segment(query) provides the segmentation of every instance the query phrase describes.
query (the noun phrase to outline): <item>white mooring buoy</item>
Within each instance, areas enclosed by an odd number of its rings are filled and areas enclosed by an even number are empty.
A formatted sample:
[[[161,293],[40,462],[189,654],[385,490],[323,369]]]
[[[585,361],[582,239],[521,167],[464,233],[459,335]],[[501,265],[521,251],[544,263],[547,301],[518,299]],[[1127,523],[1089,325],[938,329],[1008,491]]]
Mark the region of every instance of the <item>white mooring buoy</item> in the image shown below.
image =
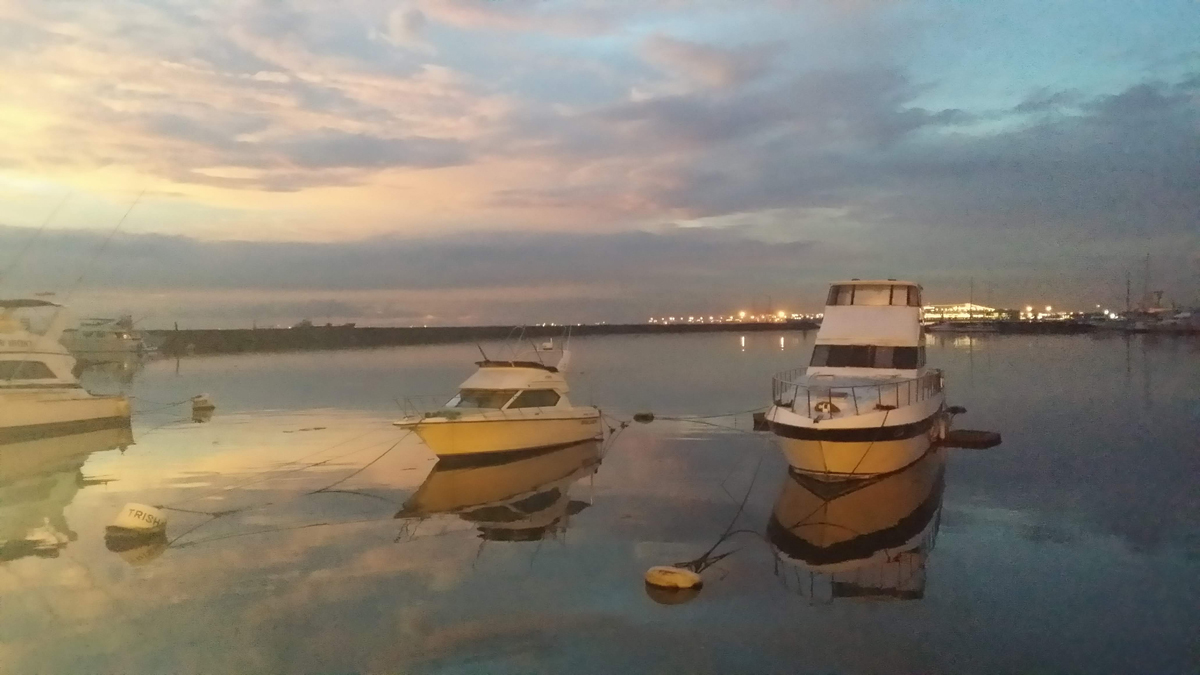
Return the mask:
[[[167,517],[161,509],[151,506],[135,503],[127,503],[107,528],[108,534],[119,536],[147,536],[164,532],[167,524]]]
[[[191,400],[193,413],[200,412],[210,412],[215,410],[215,406],[210,395],[206,393],[195,395]]]

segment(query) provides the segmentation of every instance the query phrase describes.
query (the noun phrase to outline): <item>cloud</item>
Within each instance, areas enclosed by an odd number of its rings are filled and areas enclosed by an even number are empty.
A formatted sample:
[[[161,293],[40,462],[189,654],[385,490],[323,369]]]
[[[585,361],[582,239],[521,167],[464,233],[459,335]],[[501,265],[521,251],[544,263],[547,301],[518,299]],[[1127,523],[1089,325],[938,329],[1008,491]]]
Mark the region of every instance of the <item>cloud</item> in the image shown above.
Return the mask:
[[[424,32],[428,24],[428,20],[425,14],[417,8],[397,8],[388,15],[387,24],[387,38],[395,45],[410,48],[425,53],[431,53],[435,51],[432,45],[425,39]]]
[[[329,129],[323,129],[302,137],[283,140],[276,145],[288,159],[304,168],[377,167],[401,166],[429,168],[446,166],[463,162],[467,156],[462,144],[453,141],[418,137],[408,138],[381,138],[364,134],[347,133]]]
[[[425,14],[435,21],[460,28],[479,31],[498,30],[521,32],[535,32],[576,36],[586,36],[609,32],[620,25],[620,9],[607,3],[584,0],[572,3],[550,2],[520,2],[480,0],[425,0],[420,3]]]
[[[615,270],[639,255],[603,237],[682,224],[707,229],[736,224],[746,241],[814,242],[885,262],[898,256],[894,239],[985,242],[992,260],[1026,260],[1028,240],[1080,267],[1097,259],[1079,251],[1108,242],[1109,254],[1180,243],[1196,210],[1197,73],[1194,59],[1177,59],[1154,73],[1125,62],[1121,75],[1039,77],[1025,71],[971,75],[996,91],[983,97],[963,93],[963,77],[920,51],[941,37],[920,11],[878,3],[687,3],[675,0],[539,2],[464,0],[354,3],[353,10],[296,2],[175,5],[118,0],[108,3],[8,3],[0,7],[0,74],[7,95],[0,105],[0,189],[10,224],[39,224],[52,194],[81,193],[55,226],[104,227],[119,205],[148,185],[151,192],[130,223],[137,228],[210,237],[355,240],[385,232],[406,236],[507,231],[595,235],[596,258]],[[672,269],[686,239],[674,239],[645,269]],[[956,265],[915,252],[907,262],[936,274]],[[452,262],[489,270],[485,251]],[[525,280],[559,284],[567,275],[561,271]],[[577,269],[592,270],[592,258],[565,256]],[[343,288],[328,274],[304,282]],[[334,258],[357,269],[357,258]]]
[[[778,46],[762,46],[730,50],[725,50],[662,35],[654,35],[644,44],[643,53],[647,59],[666,71],[681,75],[697,83],[711,87],[726,87],[743,84],[763,74],[767,69],[771,56],[779,50]]]
[[[722,296],[732,303],[755,292],[754,285],[767,275],[785,275],[811,254],[811,243],[768,243],[733,229],[674,229],[660,233],[636,232],[601,235],[479,234],[406,240],[385,237],[346,243],[252,242],[208,242],[157,235],[117,235],[106,245],[102,262],[88,265],[107,235],[62,230],[43,233],[9,278],[8,292],[27,294],[47,290],[63,291],[76,277],[61,270],[88,270],[81,298],[116,309],[137,307],[140,311],[225,322],[240,318],[297,320],[314,314],[344,320],[410,323],[415,316],[440,323],[586,320],[590,315],[639,320],[648,309],[669,295],[679,305],[705,305]],[[0,250],[23,250],[32,230],[0,227]],[[729,283],[723,275],[740,269],[741,282]]]

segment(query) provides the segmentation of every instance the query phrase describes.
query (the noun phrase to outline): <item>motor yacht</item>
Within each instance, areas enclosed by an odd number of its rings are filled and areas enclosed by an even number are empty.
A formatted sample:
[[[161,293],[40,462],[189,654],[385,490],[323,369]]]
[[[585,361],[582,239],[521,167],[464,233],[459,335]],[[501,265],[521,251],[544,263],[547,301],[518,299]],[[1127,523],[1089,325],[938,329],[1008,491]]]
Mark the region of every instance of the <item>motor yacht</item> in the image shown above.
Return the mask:
[[[79,361],[104,363],[112,361],[124,361],[130,358],[142,355],[145,351],[145,345],[142,335],[134,329],[134,324],[131,316],[126,315],[116,319],[106,318],[90,318],[82,320],[78,328],[64,330],[60,340]]]
[[[935,450],[901,471],[874,478],[835,482],[823,481],[807,474],[791,473],[785,481],[767,527],[768,539],[780,560],[786,564],[780,576],[788,586],[815,600],[831,600],[835,598],[918,599],[924,596],[926,560],[936,541],[944,482],[944,451]]]
[[[565,528],[569,517],[589,506],[587,502],[570,499],[570,485],[597,472],[601,459],[600,444],[594,441],[584,442],[530,456],[507,455],[506,461],[448,467],[439,462],[416,492],[409,498],[395,517],[409,519],[449,513],[475,525],[484,540],[525,541],[541,539]]]
[[[496,453],[534,453],[602,437],[601,412],[595,407],[573,405],[568,399],[568,387],[564,373],[569,354],[565,350],[556,366],[545,365],[537,352],[538,360],[483,360],[476,363],[478,370],[462,383],[457,394],[437,410],[412,414],[393,423],[399,427],[413,430],[439,458],[439,462],[477,462],[480,456]]]
[[[59,341],[65,314],[62,307],[48,301],[34,299],[0,300],[0,444],[17,442],[103,429],[126,427],[130,425],[130,406],[125,396],[96,396],[85,390],[73,372],[75,360]],[[32,318],[21,314],[46,310],[53,314],[40,333],[32,328]]]
[[[921,288],[916,283],[892,280],[873,281],[855,280],[832,283],[809,366],[779,373],[773,378],[773,404],[765,415],[770,429],[777,436],[792,469],[830,480],[858,478],[896,471],[918,460],[930,449],[932,442],[945,436],[948,420],[944,409],[943,376],[940,370],[926,368],[924,335],[921,328]]]

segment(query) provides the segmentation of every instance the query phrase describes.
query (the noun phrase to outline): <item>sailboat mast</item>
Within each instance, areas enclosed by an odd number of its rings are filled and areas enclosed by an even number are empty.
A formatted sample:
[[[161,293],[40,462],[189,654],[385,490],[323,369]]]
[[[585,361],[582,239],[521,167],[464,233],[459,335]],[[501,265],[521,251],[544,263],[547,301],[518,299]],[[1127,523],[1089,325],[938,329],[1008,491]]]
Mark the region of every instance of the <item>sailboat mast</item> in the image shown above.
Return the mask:
[[[1125,312],[1127,316],[1131,311],[1131,277],[1128,268],[1125,273]]]

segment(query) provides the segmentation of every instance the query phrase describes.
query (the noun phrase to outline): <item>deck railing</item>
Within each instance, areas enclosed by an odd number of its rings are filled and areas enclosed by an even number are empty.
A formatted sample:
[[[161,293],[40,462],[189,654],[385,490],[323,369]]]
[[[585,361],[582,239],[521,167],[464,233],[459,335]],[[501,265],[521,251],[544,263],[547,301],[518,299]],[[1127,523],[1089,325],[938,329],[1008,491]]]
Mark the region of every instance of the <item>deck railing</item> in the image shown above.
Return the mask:
[[[773,378],[772,400],[777,405],[805,415],[824,414],[832,417],[838,414],[864,414],[869,412],[889,410],[921,402],[942,392],[943,386],[943,375],[941,370],[932,370],[916,378],[850,386],[829,386],[805,375],[807,368],[801,367],[776,374]]]

